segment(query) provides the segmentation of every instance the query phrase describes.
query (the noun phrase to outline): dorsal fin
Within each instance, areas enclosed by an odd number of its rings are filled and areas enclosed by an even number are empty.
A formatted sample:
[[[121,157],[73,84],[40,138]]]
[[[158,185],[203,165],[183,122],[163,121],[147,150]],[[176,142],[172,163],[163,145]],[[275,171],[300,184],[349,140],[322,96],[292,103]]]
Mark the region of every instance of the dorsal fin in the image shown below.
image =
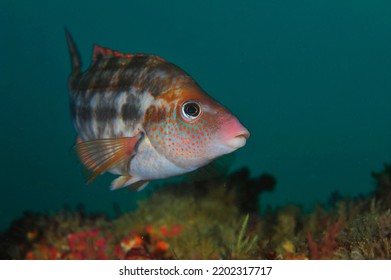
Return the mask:
[[[123,53],[107,48],[102,47],[98,45],[94,45],[93,52],[93,56],[92,58],[93,62],[94,62],[101,58],[106,57],[118,57],[131,58],[135,55],[131,54],[127,54]]]
[[[94,45],[92,61],[95,62],[101,58],[120,57],[126,58],[141,57],[147,56],[152,57],[157,60],[162,62],[166,61],[164,59],[160,57],[155,55],[143,54],[142,53],[130,54],[124,53],[107,48],[102,47],[98,45]]]
[[[77,49],[75,44],[69,31],[65,28],[64,27],[70,55],[71,60],[72,74],[73,75],[80,73],[81,69],[81,63],[80,56]]]

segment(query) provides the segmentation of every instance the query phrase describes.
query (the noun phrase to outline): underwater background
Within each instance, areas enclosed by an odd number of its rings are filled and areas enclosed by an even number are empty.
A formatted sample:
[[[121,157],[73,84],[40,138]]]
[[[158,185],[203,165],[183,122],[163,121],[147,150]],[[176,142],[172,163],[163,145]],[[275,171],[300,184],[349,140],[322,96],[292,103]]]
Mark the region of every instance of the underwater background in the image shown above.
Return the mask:
[[[375,184],[370,172],[382,169],[384,162],[391,162],[391,2],[387,0],[361,1],[264,0],[258,1],[173,1],[21,1],[0,0],[0,54],[1,58],[0,93],[0,142],[2,148],[0,166],[0,231],[5,229],[26,210],[54,212],[66,206],[73,207],[81,203],[87,211],[99,211],[111,215],[116,207],[126,211],[134,209],[137,201],[143,198],[145,192],[135,193],[125,190],[111,192],[108,187],[113,177],[107,174],[86,187],[80,171],[80,165],[73,151],[76,135],[70,119],[67,80],[71,68],[64,32],[65,26],[70,30],[79,49],[85,67],[89,65],[93,42],[123,52],[156,54],[178,65],[191,75],[205,91],[229,108],[252,133],[247,145],[236,152],[232,170],[245,166],[249,167],[252,177],[268,172],[277,179],[275,191],[263,195],[260,202],[262,210],[268,205],[275,207],[294,202],[308,207],[327,200],[336,191],[348,197],[371,192]]]

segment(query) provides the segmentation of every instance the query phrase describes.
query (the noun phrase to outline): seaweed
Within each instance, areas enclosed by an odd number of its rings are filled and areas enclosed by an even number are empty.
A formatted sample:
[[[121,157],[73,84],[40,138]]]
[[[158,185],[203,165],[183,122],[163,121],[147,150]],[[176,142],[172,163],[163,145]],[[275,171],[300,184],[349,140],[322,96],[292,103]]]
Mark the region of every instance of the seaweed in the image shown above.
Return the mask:
[[[9,229],[0,235],[0,259],[7,259],[391,259],[391,165],[386,164],[384,170],[372,174],[375,181],[374,191],[368,195],[351,198],[344,197],[338,192],[332,194],[327,204],[319,204],[309,212],[304,212],[299,205],[288,205],[275,209],[267,208],[266,213],[260,214],[259,197],[266,191],[273,191],[277,181],[271,174],[264,174],[255,178],[251,177],[248,169],[243,168],[231,174],[199,181],[171,183],[158,188],[138,203],[138,207],[132,212],[122,213],[117,217],[111,219],[101,214],[87,214],[82,207],[72,210],[68,208],[54,214],[46,214],[26,212],[23,217],[13,222]]]

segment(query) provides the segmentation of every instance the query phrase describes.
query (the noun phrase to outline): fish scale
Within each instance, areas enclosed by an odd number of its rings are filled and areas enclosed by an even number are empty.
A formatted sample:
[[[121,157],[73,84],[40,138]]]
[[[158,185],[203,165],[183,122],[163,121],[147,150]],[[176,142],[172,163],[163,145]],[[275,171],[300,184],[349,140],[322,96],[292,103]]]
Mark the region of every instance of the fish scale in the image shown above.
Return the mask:
[[[112,189],[128,186],[133,189],[141,189],[151,180],[160,179],[187,173],[205,165],[214,159],[242,147],[249,136],[248,130],[244,128],[232,113],[204,92],[196,82],[184,71],[177,66],[155,55],[145,54],[126,54],[96,45],[93,50],[92,61],[88,69],[82,72],[80,58],[70,34],[66,30],[66,35],[71,56],[72,72],[69,79],[69,84],[71,115],[78,135],[76,148],[83,165],[90,171],[89,183],[102,173],[109,172],[120,176],[112,182]]]

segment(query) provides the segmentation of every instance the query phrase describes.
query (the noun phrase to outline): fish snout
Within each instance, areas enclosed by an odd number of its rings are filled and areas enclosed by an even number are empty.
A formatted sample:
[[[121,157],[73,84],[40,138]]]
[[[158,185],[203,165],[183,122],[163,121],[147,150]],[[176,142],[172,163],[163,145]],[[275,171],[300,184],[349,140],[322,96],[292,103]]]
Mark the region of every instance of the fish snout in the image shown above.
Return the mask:
[[[236,117],[232,116],[230,118],[226,120],[220,128],[220,133],[221,139],[224,145],[235,150],[242,147],[246,144],[247,139],[250,137],[250,133],[239,121]]]

